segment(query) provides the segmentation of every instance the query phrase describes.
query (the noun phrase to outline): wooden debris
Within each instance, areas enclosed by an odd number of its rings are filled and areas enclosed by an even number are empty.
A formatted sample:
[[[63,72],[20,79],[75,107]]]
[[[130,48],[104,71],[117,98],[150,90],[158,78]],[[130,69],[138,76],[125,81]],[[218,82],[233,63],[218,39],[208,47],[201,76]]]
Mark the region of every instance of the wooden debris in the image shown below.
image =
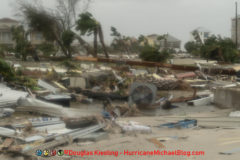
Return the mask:
[[[175,75],[177,79],[181,80],[187,78],[193,78],[197,76],[194,72],[185,72],[187,73],[183,73],[177,74]]]
[[[14,143],[14,139],[12,138],[6,138],[2,145],[0,146],[0,150],[6,150]]]
[[[196,95],[197,91],[198,90],[194,89],[193,96],[189,97],[181,97],[172,99],[170,102],[173,103],[183,102],[190,101],[196,98]]]
[[[147,140],[149,141],[154,144],[155,144],[156,147],[161,148],[165,148],[165,146],[159,141],[155,138],[152,138]]]
[[[98,58],[95,58],[78,56],[79,57],[75,57],[75,60],[82,61],[97,62],[101,62],[119,64],[124,64],[134,66],[134,65],[138,66],[155,67],[161,67],[170,68],[174,70],[191,71],[195,71],[199,69],[197,66],[176,65],[170,64],[159,63],[155,62],[143,61],[122,60],[116,59]],[[232,68],[223,68],[219,67],[217,68],[210,68],[212,69],[206,68],[202,68],[202,71],[205,72],[216,74],[222,74],[231,75],[235,75],[237,71]]]

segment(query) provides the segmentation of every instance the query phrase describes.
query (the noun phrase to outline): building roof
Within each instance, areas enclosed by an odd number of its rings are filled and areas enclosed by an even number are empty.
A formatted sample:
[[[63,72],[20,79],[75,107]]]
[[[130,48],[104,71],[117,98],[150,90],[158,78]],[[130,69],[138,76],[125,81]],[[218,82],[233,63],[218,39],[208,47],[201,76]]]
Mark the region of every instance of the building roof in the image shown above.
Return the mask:
[[[166,38],[168,42],[175,42],[182,41],[169,34],[166,34]],[[157,39],[160,35],[155,34],[152,34],[147,36],[148,38],[152,38],[157,40]]]
[[[0,22],[11,23],[20,23],[18,21],[10,18],[2,18],[1,17]]]
[[[182,41],[178,39],[169,34],[167,34],[167,38],[166,38],[168,42],[171,42]]]
[[[156,38],[160,35],[154,34],[150,34],[152,35],[148,35],[147,37],[152,38]]]

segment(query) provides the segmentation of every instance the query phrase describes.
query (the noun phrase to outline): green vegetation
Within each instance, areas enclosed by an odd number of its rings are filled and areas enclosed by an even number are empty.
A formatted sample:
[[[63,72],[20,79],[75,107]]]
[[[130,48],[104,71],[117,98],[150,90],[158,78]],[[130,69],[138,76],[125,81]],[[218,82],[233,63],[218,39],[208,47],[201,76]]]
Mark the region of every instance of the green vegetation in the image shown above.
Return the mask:
[[[5,57],[5,55],[6,53],[13,52],[13,48],[7,45],[1,44],[0,47],[0,56],[1,58]]]
[[[16,80],[15,78],[15,82],[14,80],[13,82],[22,86],[25,86],[26,87],[34,90],[38,88],[37,81],[36,80],[25,76],[17,75]]]
[[[119,33],[115,27],[111,27],[111,32],[112,30],[111,36],[114,38],[112,44],[111,42],[111,47],[112,47],[114,51],[127,53],[127,54],[131,53],[135,53],[139,52],[140,46],[138,40],[134,38],[122,35],[121,35],[120,31]]]
[[[33,89],[37,86],[37,82],[34,80],[30,78],[23,76],[22,77],[21,71],[14,72],[16,71],[6,62],[2,59],[0,59],[0,74],[4,79],[5,81],[10,82],[17,84],[19,84],[26,87]]]
[[[30,55],[34,58],[35,61],[39,61],[39,59],[37,55],[36,49],[33,47],[31,43],[28,39],[29,32],[25,31],[24,27],[22,26],[18,26],[16,27],[12,27],[11,31],[13,36],[13,40],[17,43],[16,44],[13,50],[15,51],[16,57],[20,58],[24,61],[28,60],[27,59],[27,56]]]
[[[142,47],[139,57],[143,60],[145,61],[160,62],[166,62],[170,57],[171,59],[172,55],[170,51],[168,50],[170,49],[163,49],[162,51],[158,51],[160,50],[156,47],[153,47],[149,45],[144,45],[146,46]]]
[[[197,43],[193,41],[188,41],[190,42],[187,42],[184,46],[187,52],[195,56],[200,56],[200,51],[201,45],[200,45]]]
[[[24,15],[28,22],[30,27],[39,32],[42,33],[45,39],[50,42],[57,42],[57,43],[60,47],[62,51],[67,57],[71,57],[71,52],[67,50],[66,45],[65,47],[61,35],[62,35],[64,31],[62,27],[58,21],[56,19],[58,18],[51,16],[52,15],[43,9],[40,9],[29,4],[24,4],[22,8],[23,8],[23,11]]]
[[[214,36],[212,36],[205,41],[205,43],[199,43],[198,41],[194,42],[188,42],[185,44],[185,48],[187,52],[193,55],[201,57],[207,59],[211,60],[215,60],[225,62],[229,62],[233,63],[239,61],[240,56],[239,51],[238,51],[236,46],[231,39],[227,38],[223,38]]]
[[[38,46],[38,50],[40,50],[45,56],[49,56],[54,55],[56,54],[57,50],[54,45],[54,44],[49,42],[45,42],[43,43]]]
[[[67,30],[63,32],[62,35],[61,40],[62,38],[63,44],[67,50],[67,51],[69,55],[70,58],[72,55],[73,49],[71,45],[75,38],[74,39],[75,35],[74,32],[70,30]]]
[[[93,56],[96,57],[97,57],[98,47],[98,37],[99,35],[99,39],[102,46],[102,49],[104,53],[107,58],[109,57],[108,52],[107,52],[105,44],[104,39],[102,28],[100,23],[95,19],[91,13],[87,12],[86,12],[79,15],[79,18],[76,23],[77,25],[76,29],[81,32],[81,35],[85,35],[89,36],[93,34],[94,44],[93,43],[94,48],[94,52]]]
[[[15,77],[15,72],[13,68],[7,63],[2,59],[0,59],[0,72],[1,76],[3,76],[6,81],[10,81],[14,80],[16,76]]]
[[[139,45],[140,53],[139,57],[143,60],[147,61],[160,62],[165,62],[169,59],[172,58],[174,53],[176,53],[176,51],[174,49],[167,47],[167,42],[166,35],[161,35],[157,37],[158,42],[159,41],[164,40],[164,46],[162,47],[161,48],[160,43],[157,43],[153,45],[153,46],[149,44],[148,40],[145,36],[141,35],[140,35],[138,39]]]
[[[66,68],[70,70],[72,69],[75,70],[73,69],[78,69],[78,67],[72,62],[68,60],[66,60],[60,63],[62,64],[59,65],[62,65],[66,67]]]
[[[77,39],[81,45],[88,53],[93,55],[93,51],[92,47],[77,34],[74,31],[74,27],[76,26],[77,12],[77,7],[81,0],[58,0],[56,9],[50,10],[43,6],[34,4],[30,2],[23,1],[20,4],[20,10],[22,14],[28,23],[29,27],[35,31],[42,33],[42,34],[47,41],[52,43],[56,43],[61,51],[66,57],[70,58],[72,57],[73,49],[71,45],[74,40]],[[88,5],[89,0],[86,0],[87,3],[84,5]]]

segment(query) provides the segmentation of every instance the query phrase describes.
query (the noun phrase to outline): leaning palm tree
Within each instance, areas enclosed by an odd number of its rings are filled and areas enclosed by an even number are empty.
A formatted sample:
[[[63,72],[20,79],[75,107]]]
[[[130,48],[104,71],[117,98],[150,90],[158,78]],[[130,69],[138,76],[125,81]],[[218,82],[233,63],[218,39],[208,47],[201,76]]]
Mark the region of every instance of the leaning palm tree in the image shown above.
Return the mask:
[[[194,40],[198,43],[202,45],[203,43],[204,45],[204,43],[201,38],[198,31],[196,30],[195,30],[191,33],[194,38]]]
[[[71,44],[76,38],[79,42],[86,50],[89,54],[93,54],[92,47],[80,36],[76,34],[72,28],[74,27],[75,23],[75,19],[73,18],[75,14],[75,8],[78,2],[78,0],[69,0],[67,1],[63,0],[59,0],[57,1],[59,5],[57,9],[58,10],[49,10],[40,5],[40,6],[35,5],[31,3],[24,2],[20,3],[21,10],[20,10],[27,23],[30,28],[43,34],[44,38],[48,41],[50,42],[54,42],[58,45],[65,56],[71,58],[72,56],[72,48]]]
[[[94,57],[97,57],[97,53],[98,49],[97,46],[98,40],[98,36],[103,49],[104,53],[107,59],[108,57],[109,59],[108,51],[107,53],[106,47],[104,42],[104,38],[101,24],[95,19],[94,18],[91,13],[87,12],[86,12],[79,15],[79,19],[77,21],[77,25],[76,30],[80,31],[81,33],[81,35],[86,35],[88,36],[93,35],[94,41]]]
[[[28,4],[23,4],[22,7],[22,12],[30,28],[43,34],[43,35],[47,41],[51,41],[51,42],[55,41],[60,47],[62,51],[67,57],[71,57],[71,51],[64,45],[64,41],[63,38],[65,38],[67,33],[68,32],[64,33],[64,29],[61,24],[56,17],[52,14],[51,14],[44,9],[42,8],[38,8],[35,6]]]

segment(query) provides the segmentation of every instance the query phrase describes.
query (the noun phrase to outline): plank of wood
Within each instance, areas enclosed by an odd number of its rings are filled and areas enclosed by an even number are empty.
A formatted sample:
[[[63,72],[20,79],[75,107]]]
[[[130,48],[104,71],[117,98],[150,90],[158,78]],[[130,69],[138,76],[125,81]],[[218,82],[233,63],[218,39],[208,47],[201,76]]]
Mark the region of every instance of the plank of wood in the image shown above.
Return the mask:
[[[155,138],[150,138],[152,139],[148,139],[148,141],[154,144],[155,144],[156,147],[161,148],[165,148],[165,146]]]

